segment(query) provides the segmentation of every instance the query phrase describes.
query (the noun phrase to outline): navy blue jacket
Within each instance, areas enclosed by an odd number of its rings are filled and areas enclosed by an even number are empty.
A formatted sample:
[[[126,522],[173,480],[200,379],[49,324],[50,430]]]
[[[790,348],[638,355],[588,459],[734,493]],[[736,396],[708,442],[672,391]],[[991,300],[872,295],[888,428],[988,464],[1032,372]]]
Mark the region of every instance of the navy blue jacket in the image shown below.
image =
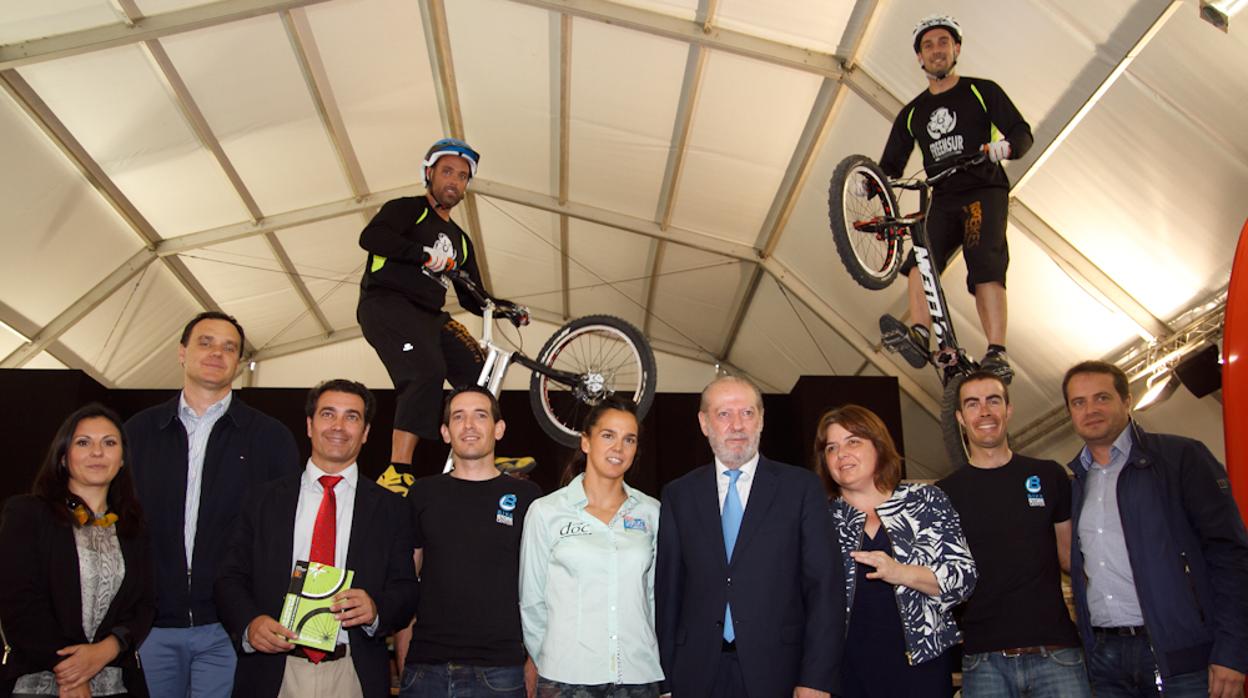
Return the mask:
[[[220,622],[213,598],[213,586],[226,553],[228,533],[237,521],[245,493],[255,485],[300,472],[299,452],[289,429],[276,420],[248,406],[235,394],[226,413],[215,423],[205,453],[198,522],[192,563],[189,570],[185,560],[184,519],[188,464],[188,439],[178,413],[179,396],[134,415],[124,426],[129,443],[125,461],[133,470],[136,488],[147,521],[154,567],[157,602],[156,627],[187,627]]]
[[[1138,599],[1162,677],[1206,669],[1212,663],[1248,673],[1248,535],[1230,491],[1227,472],[1206,447],[1196,440],[1173,435],[1148,433],[1133,423],[1133,446],[1117,482],[1118,505]],[[1079,630],[1086,649],[1091,652],[1094,642],[1087,600],[1087,581],[1078,533],[1087,471],[1078,456],[1068,464],[1074,473],[1072,514],[1074,532],[1071,555],[1071,574]]]
[[[661,662],[672,694],[681,698],[710,698],[722,646],[724,609],[731,600],[738,655],[744,682],[751,696],[790,696],[797,685],[838,693],[845,617],[843,570],[831,517],[818,476],[807,470],[764,459],[759,460],[731,561],[726,558],[714,464],[705,465],[668,484],[662,491],[655,584],[656,626]]]

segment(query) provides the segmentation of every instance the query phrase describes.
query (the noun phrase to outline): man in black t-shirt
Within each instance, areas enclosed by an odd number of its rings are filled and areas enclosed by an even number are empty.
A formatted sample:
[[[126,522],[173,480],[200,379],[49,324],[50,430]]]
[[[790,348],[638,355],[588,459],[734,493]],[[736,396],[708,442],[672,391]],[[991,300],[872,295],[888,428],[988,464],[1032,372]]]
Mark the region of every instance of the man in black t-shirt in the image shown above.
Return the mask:
[[[404,698],[446,697],[488,695],[516,698],[525,697],[525,653],[519,610],[519,552],[523,521],[529,505],[542,494],[536,484],[501,474],[495,465],[494,446],[505,430],[496,398],[486,389],[473,385],[453,391],[444,406],[441,435],[450,444],[454,470],[415,481],[407,495],[413,518],[416,566],[421,582],[421,594],[405,662],[400,694]]]
[[[927,231],[934,274],[941,274],[955,251],[961,246],[967,263],[967,289],[975,296],[977,312],[989,346],[981,364],[1008,379],[1012,376],[1005,350],[1007,318],[1005,280],[1009,259],[1006,237],[1009,183],[1000,161],[1022,157],[1034,142],[1029,126],[1000,86],[989,80],[960,76],[954,71],[962,43],[962,29],[951,16],[934,15],[921,20],[913,32],[914,51],[930,85],[898,113],[879,163],[887,176],[901,178],[913,148],[918,145],[928,177],[939,173],[960,157],[983,150],[989,159],[979,166],[952,175],[936,185],[927,220]],[[913,252],[901,269],[907,276],[911,327],[887,315],[880,319],[884,343],[918,369],[928,363],[932,320],[922,280]],[[865,180],[854,183],[858,196],[868,195]]]
[[[484,289],[471,239],[450,217],[451,210],[465,197],[468,183],[476,172],[480,155],[463,141],[448,138],[434,142],[422,164],[426,193],[419,197],[406,197],[388,201],[361,232],[359,245],[368,252],[356,315],[364,337],[377,352],[397,391],[390,466],[379,479],[379,484],[404,495],[412,481],[412,457],[419,438],[438,438],[438,411],[442,401],[443,380],[449,379],[452,387],[475,384],[485,356],[473,335],[443,310],[448,286],[441,278],[427,273],[459,268],[478,287]],[[483,308],[475,298],[456,287],[459,303],[464,309],[481,316]],[[517,314],[512,322],[528,322]]]
[[[1005,382],[992,371],[981,370],[969,375],[959,386],[957,416],[968,440],[971,463],[938,483],[957,509],[979,576],[973,595],[956,613],[964,638],[962,693],[967,698],[1021,695],[1060,698],[1090,696],[1083,652],[1061,590],[1061,570],[1069,568],[1071,536],[1071,485],[1066,471],[1056,462],[1029,458],[1010,451],[1006,432],[1012,411]]]

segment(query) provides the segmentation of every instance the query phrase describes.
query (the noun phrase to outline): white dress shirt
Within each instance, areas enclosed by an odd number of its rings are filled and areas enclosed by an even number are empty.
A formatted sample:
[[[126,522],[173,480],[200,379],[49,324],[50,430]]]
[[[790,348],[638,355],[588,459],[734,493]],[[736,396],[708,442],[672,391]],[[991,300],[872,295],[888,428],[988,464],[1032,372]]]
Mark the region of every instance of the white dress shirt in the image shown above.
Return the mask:
[[[741,473],[737,480],[736,485],[743,512],[746,508],[755,472],[761,456],[757,452],[753,457],[739,468]],[[717,457],[714,463],[716,471],[716,482],[720,511],[722,515],[724,505],[730,480],[725,474],[728,469]]]

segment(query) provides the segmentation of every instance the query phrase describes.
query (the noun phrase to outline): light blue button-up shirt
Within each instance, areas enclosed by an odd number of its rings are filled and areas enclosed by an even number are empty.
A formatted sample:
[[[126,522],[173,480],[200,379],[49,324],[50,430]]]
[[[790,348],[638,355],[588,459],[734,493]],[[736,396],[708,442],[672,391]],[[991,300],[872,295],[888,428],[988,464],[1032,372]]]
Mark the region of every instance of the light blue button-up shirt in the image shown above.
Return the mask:
[[[1087,577],[1087,598],[1091,622],[1094,627],[1120,627],[1144,625],[1127,550],[1117,498],[1117,482],[1129,456],[1133,443],[1132,430],[1129,424],[1111,446],[1109,464],[1096,464],[1086,445],[1080,454],[1081,463],[1086,469],[1083,505],[1079,521],[1078,534],[1084,559],[1084,570]]]
[[[188,444],[187,473],[187,486],[184,504],[184,545],[188,575],[192,565],[199,507],[202,489],[204,461],[208,439],[216,423],[227,412],[232,400],[232,390],[222,399],[208,407],[202,416],[197,414],[186,401],[184,393],[180,394],[178,416],[186,431]]]
[[[626,499],[608,525],[585,511],[588,502],[580,475],[567,486],[532,503],[524,523],[520,561],[520,605],[525,644],[542,677],[562,683],[588,685],[653,683],[663,679],[654,627],[654,583],[659,501],[625,484]]]

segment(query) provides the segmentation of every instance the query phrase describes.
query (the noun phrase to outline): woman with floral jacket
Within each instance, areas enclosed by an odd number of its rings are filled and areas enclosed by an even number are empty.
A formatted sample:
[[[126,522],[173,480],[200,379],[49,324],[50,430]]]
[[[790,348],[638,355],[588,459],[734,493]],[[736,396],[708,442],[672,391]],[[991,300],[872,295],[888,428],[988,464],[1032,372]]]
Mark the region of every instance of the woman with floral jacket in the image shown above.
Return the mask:
[[[847,609],[847,636],[842,664],[842,696],[933,696],[953,694],[948,649],[962,640],[950,610],[970,596],[976,579],[975,566],[963,534],[958,515],[943,492],[934,486],[901,483],[900,457],[883,422],[873,412],[857,405],[847,405],[825,413],[818,424],[814,447],[815,465],[829,495],[845,569]]]

